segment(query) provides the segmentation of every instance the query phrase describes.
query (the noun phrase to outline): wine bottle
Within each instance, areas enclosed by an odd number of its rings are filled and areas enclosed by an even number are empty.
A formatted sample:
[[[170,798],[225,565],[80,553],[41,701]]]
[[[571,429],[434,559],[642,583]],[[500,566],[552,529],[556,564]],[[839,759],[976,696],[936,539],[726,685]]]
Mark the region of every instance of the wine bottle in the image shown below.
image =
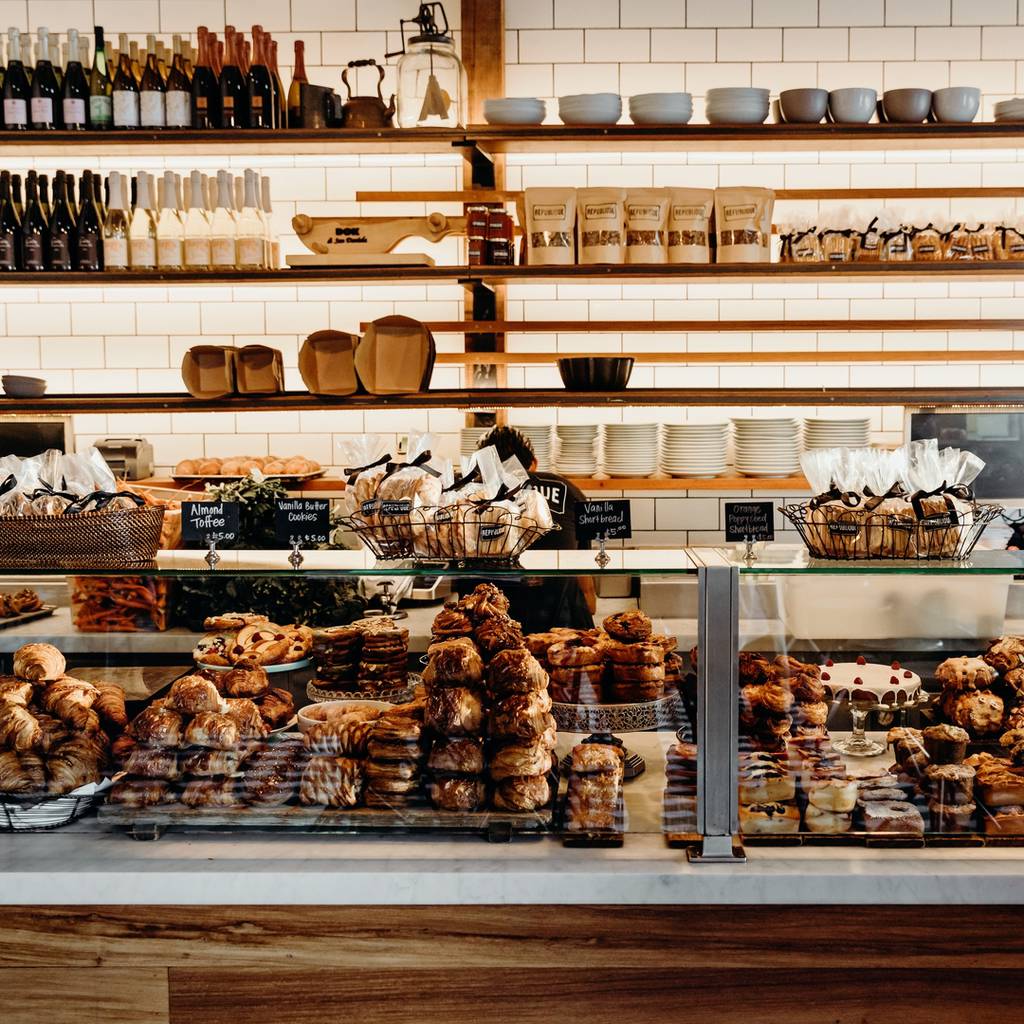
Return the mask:
[[[151,270],[156,268],[156,224],[152,213],[151,178],[146,172],[140,171],[137,176],[137,195],[129,230],[129,247],[130,265],[132,269]]]
[[[188,207],[184,225],[184,260],[186,268],[190,270],[208,270],[211,265],[211,226],[205,210],[201,171],[193,170],[190,177],[190,185]]]
[[[192,79],[192,124],[194,128],[214,128],[220,126],[220,89],[213,67],[211,43],[215,41],[204,25],[198,28],[199,47]]]
[[[20,261],[22,269],[26,271],[44,271],[46,265],[45,254],[47,226],[39,203],[37,180],[32,171],[26,176],[26,199],[24,215],[21,222],[20,245]]]
[[[260,269],[264,266],[264,230],[257,210],[256,191],[256,171],[246,170],[244,174],[244,191],[241,209],[237,218],[237,269],[249,270]]]
[[[106,204],[103,196],[102,183],[102,176],[94,173],[92,176],[93,194],[93,198],[96,208],[101,228],[106,216]]]
[[[124,178],[119,172],[112,172],[109,177],[110,189],[110,198],[103,228],[103,258],[105,270],[123,270],[129,267],[129,245],[130,219],[126,208]]]
[[[280,265],[280,242],[273,227],[271,198],[270,193],[270,178],[262,175],[261,182],[262,209],[266,224],[269,247],[267,265],[269,269],[278,269]]]
[[[95,201],[95,192],[93,182],[93,173],[89,170],[84,170],[79,181],[79,214],[76,232],[74,261],[76,271],[98,271],[102,269],[102,216]]]
[[[28,109],[31,96],[31,87],[21,58],[20,31],[12,26],[9,30],[9,53],[7,70],[4,77],[3,96],[3,114],[5,127],[10,130],[27,130],[29,125],[28,116]]]
[[[63,85],[63,70],[67,63],[66,59],[62,61],[61,56],[61,49],[56,40],[51,37],[49,45],[49,59],[54,72],[58,90],[58,99]]]
[[[225,31],[225,44],[224,65],[220,75],[220,90],[221,128],[245,128],[249,126],[248,105],[248,90],[240,68],[239,39],[232,26],[226,26]]]
[[[48,223],[47,268],[53,271],[68,271],[73,268],[72,249],[75,242],[76,225],[69,205],[66,190],[67,186],[64,171],[57,170],[54,180],[54,196],[53,211]]]
[[[89,81],[89,124],[93,129],[108,130],[112,124],[112,86],[107,66],[103,30],[102,26],[96,26],[94,30],[95,46]]]
[[[128,49],[130,72],[137,85],[141,85],[143,66],[140,60],[138,41],[130,41]]]
[[[275,115],[275,125],[279,128],[284,128],[288,126],[286,96],[278,65],[278,42],[268,37],[270,48],[271,72],[274,89]]]
[[[78,31],[74,29],[68,29],[68,46],[69,58],[63,79],[62,94],[62,116],[64,128],[68,130],[84,130],[88,127],[87,113],[89,88],[84,69],[79,57]]]
[[[179,42],[173,56],[166,84],[166,123],[169,128],[186,128],[192,125],[191,106],[192,97],[190,84],[184,68],[184,60]]]
[[[115,128],[130,129],[140,128],[140,92],[132,74],[129,55],[123,52],[119,56],[118,70],[113,83],[113,122]]]
[[[166,86],[158,68],[155,35],[147,35],[148,52],[140,89],[140,123],[143,128],[166,128]]]
[[[75,190],[75,178],[73,174],[65,172],[65,180],[67,188],[67,194],[69,206],[76,224],[79,218],[79,210],[76,203]]]
[[[211,267],[219,269],[236,268],[236,247],[237,231],[234,217],[232,213],[231,176],[227,171],[221,170],[217,176],[217,200],[211,223]]]
[[[288,109],[288,127],[303,127],[301,99],[301,84],[308,84],[304,61],[304,40],[294,40],[294,66],[292,80],[289,88],[287,105]]]
[[[254,25],[252,29],[253,43],[252,62],[247,74],[247,83],[249,107],[249,128],[274,128],[274,102],[272,78],[264,51],[265,37],[261,25]]]
[[[51,216],[51,210],[49,190],[49,177],[45,174],[40,174],[37,179],[38,183],[39,201],[44,216],[48,224]]]
[[[20,216],[14,204],[11,189],[11,176],[9,171],[5,170],[0,173],[0,271],[13,271],[19,269],[19,241],[21,226]]]
[[[60,91],[49,55],[49,33],[47,28],[41,27],[37,28],[38,49],[39,53],[32,81],[32,90],[30,104],[30,117],[31,125],[34,130],[51,130],[59,127],[59,105]]]
[[[21,60],[30,85],[33,77],[33,67],[30,35],[27,33],[21,36],[20,44],[21,54]]]
[[[160,213],[156,226],[157,236],[157,264],[160,269],[181,270],[183,265],[183,247],[184,235],[182,223],[177,210],[176,195],[177,191],[174,172],[169,170],[164,173]]]
[[[24,220],[24,208],[22,200],[22,180],[21,176],[17,174],[13,174],[11,178],[12,190],[12,201],[20,223]]]

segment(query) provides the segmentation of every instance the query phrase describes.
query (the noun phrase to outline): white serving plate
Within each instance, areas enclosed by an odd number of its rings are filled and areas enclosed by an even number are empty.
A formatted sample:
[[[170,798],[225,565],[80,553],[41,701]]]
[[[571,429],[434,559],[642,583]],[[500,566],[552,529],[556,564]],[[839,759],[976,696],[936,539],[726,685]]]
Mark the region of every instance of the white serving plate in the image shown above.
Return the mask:
[[[312,658],[301,659],[301,660],[289,663],[260,666],[269,674],[273,674],[285,672],[294,671],[305,668],[312,664]],[[227,666],[196,662],[197,667],[203,669],[218,672],[224,672],[229,671],[238,666],[232,665]]]

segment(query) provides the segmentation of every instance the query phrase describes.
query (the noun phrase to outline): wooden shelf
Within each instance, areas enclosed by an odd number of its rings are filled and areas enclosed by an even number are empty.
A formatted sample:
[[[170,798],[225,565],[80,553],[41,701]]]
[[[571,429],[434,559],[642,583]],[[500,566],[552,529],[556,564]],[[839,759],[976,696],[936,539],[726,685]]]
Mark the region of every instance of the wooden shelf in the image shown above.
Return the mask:
[[[34,399],[0,398],[0,413],[17,413],[222,412],[284,410],[447,409],[546,408],[614,406],[620,408],[652,406],[695,407],[802,406],[825,407],[890,406],[925,407],[959,405],[967,407],[1024,406],[1024,387],[946,388],[891,389],[885,388],[845,389],[787,388],[638,388],[607,392],[577,392],[560,389],[438,389],[414,394],[382,396],[360,395],[332,398],[301,392],[286,392],[274,395],[235,396],[212,400],[196,399],[186,394],[104,394],[52,395]]]
[[[512,266],[508,267],[466,266],[391,266],[283,268],[274,270],[189,272],[185,271],[15,272],[0,274],[0,287],[5,284],[26,287],[89,285],[95,287],[126,285],[270,285],[343,284],[359,281],[419,281],[440,283],[489,284],[540,281],[643,281],[668,283],[769,281],[774,280],[837,281],[878,279],[907,281],[1024,278],[1024,261],[983,262],[734,264],[684,265],[637,264],[606,266]]]
[[[585,492],[634,491],[690,491],[699,490],[722,491],[742,490],[779,492],[784,491],[810,491],[810,485],[803,475],[783,478],[770,478],[738,476],[731,472],[727,475],[711,478],[651,478],[647,477],[629,478],[587,478],[571,477],[572,482]]]
[[[1015,362],[1024,360],[1024,349],[976,350],[964,349],[896,350],[861,350],[839,351],[828,350],[764,351],[699,351],[594,353],[601,356],[633,358],[638,364],[750,364],[783,363],[806,364],[831,363],[956,363]],[[587,352],[482,352],[437,353],[436,363],[446,365],[555,365],[561,358],[587,357]]]

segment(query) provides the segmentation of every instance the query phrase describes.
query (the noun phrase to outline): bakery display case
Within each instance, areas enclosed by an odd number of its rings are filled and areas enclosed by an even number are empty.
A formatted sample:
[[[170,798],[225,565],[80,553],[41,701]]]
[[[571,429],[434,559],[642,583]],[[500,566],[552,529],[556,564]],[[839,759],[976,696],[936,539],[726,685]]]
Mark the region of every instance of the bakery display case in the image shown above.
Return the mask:
[[[750,560],[727,548],[698,553],[702,561],[734,580],[736,606],[735,662],[724,667],[736,680],[736,711],[729,740],[736,745],[735,814],[743,844],[907,846],[1021,844],[1024,833],[1024,712],[1020,685],[1024,663],[1019,582],[1024,566],[1020,552],[978,550],[965,562],[815,560],[792,545],[770,545]]]

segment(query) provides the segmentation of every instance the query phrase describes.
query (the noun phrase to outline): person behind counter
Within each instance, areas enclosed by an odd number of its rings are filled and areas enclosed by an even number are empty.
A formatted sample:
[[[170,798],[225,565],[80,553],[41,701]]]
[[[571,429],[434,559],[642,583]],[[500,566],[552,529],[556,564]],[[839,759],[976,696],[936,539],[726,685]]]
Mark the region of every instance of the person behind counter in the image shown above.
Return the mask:
[[[557,626],[585,629],[593,628],[596,608],[596,592],[592,576],[534,578],[517,583],[502,580],[502,588],[510,600],[510,615],[521,623],[524,632],[542,632]],[[531,550],[588,550],[591,542],[578,540],[575,528],[574,502],[585,500],[585,496],[570,480],[553,473],[538,473],[536,457],[529,440],[513,427],[494,427],[479,440],[478,449],[494,445],[503,461],[514,455],[529,472],[534,484],[549,501],[553,520],[559,529],[551,531],[533,544]],[[476,581],[467,581],[458,588],[471,590]]]

